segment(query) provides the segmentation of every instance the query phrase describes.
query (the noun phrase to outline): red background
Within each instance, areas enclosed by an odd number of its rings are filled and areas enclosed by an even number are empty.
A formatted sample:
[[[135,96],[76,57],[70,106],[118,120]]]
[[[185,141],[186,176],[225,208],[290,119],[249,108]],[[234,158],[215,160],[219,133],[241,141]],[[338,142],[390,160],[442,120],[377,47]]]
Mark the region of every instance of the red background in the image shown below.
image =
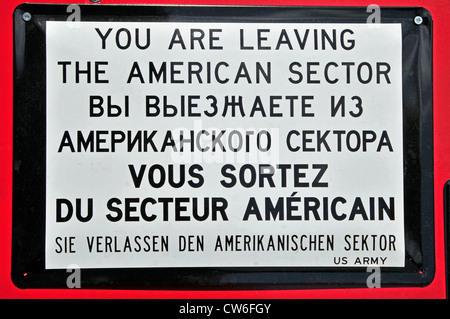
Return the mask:
[[[381,283],[381,288],[367,289],[282,290],[226,291],[144,291],[69,289],[64,290],[50,289],[33,289],[23,290],[15,287],[10,278],[11,266],[12,197],[12,181],[13,121],[12,117],[13,103],[13,10],[24,1],[14,0],[1,0],[0,21],[1,25],[0,36],[0,124],[0,273],[0,299],[12,298],[19,299],[32,298],[148,298],[152,299],[161,298],[200,298],[204,299],[219,298],[280,298],[284,299],[299,298],[403,298],[430,298],[437,299],[446,298],[445,273],[444,226],[443,188],[445,183],[450,177],[450,132],[447,122],[450,117],[450,108],[448,100],[448,92],[450,92],[450,57],[447,43],[450,39],[450,1],[446,0],[355,0],[211,0],[160,0],[154,4],[244,5],[282,5],[321,6],[367,6],[374,3],[380,6],[403,6],[424,7],[431,13],[433,20],[434,108],[434,158],[435,172],[434,176],[435,206],[435,241],[436,273],[432,284],[422,288],[383,288]],[[151,4],[151,0],[102,0],[100,4],[140,3]],[[84,3],[96,5],[87,0],[81,1],[30,0],[25,2],[40,3]]]

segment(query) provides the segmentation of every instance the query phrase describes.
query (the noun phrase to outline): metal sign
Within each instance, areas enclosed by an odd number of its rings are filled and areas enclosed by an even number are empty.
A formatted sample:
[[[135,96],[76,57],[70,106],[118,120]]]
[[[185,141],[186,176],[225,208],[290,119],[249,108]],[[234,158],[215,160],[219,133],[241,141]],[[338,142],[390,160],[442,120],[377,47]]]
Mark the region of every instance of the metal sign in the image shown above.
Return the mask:
[[[154,6],[80,6],[83,18],[67,21],[61,5],[22,5],[15,11],[14,161],[19,164],[14,176],[13,280],[20,287],[61,287],[66,285],[67,269],[81,269],[84,287],[269,287],[302,287],[312,285],[367,286],[371,272],[383,272],[384,286],[427,285],[433,276],[433,219],[433,180],[431,54],[431,16],[422,9],[383,9],[388,13],[380,23],[369,23],[365,8],[164,7]]]

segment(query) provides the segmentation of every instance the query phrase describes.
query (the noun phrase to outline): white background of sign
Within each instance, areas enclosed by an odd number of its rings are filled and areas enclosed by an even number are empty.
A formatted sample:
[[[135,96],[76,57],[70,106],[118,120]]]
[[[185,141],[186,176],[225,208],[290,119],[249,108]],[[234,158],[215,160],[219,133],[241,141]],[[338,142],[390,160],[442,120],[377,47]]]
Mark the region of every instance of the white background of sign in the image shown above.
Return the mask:
[[[154,23],[82,22],[75,25],[64,22],[47,22],[47,170],[46,269],[65,268],[72,263],[84,268],[245,266],[343,266],[335,263],[347,259],[347,266],[360,266],[355,260],[368,257],[382,266],[400,267],[404,265],[402,115],[401,28],[399,24],[340,24]],[[158,130],[154,142],[162,142],[168,129],[178,141],[179,129],[201,131],[239,130],[258,132],[266,129],[272,136],[272,146],[269,152],[258,151],[252,143],[252,152],[203,153],[199,151],[173,152],[169,146],[164,152],[127,152],[125,143],[118,145],[115,152],[71,152],[68,146],[59,151],[65,131],[69,132],[76,147],[77,132]],[[107,201],[113,198],[197,198],[201,204],[204,197],[221,197],[227,199],[227,220],[175,221],[171,210],[168,221],[163,221],[160,212],[163,204],[147,205],[149,214],[156,212],[157,218],[153,221],[108,221]],[[327,169],[321,181],[328,183],[327,187],[293,187],[291,172],[287,174],[288,186],[280,187],[280,171],[273,176],[276,187],[242,187],[224,188],[220,183],[222,166],[228,163],[238,168],[247,162],[258,168],[257,164],[308,164],[305,181],[311,184],[318,171],[311,168],[313,164],[328,164]],[[384,146],[377,152],[378,142],[370,143],[366,151],[337,150],[337,137],[331,133],[327,139],[331,151],[322,150],[290,152],[286,144],[286,137],[291,130],[335,131],[375,131],[378,138],[386,130],[393,152]],[[242,251],[215,251],[216,238],[232,235],[264,236],[265,248],[270,235],[334,236],[334,250]],[[337,205],[339,212],[349,215],[356,197],[360,197],[368,213],[369,198],[395,198],[395,220],[363,220],[359,214],[352,220],[338,221],[329,216],[328,220],[304,220],[303,204],[306,197],[315,197],[322,201],[319,211],[323,208],[323,198],[345,198],[348,203]],[[227,84],[211,83],[148,83],[148,65],[150,60],[158,67],[163,62],[183,62],[178,79],[186,79],[186,64],[190,61],[215,64],[224,60],[230,67],[221,69],[221,76],[231,78]],[[146,180],[147,170],[140,187],[135,188],[128,164],[136,166],[159,164],[165,167],[173,163],[176,173],[180,164],[190,165],[201,164],[204,183],[199,189],[186,185],[176,190],[168,185],[154,190]],[[179,105],[180,96],[199,95],[197,112],[210,110],[209,95],[217,97],[219,111],[214,117],[146,117],[145,95],[168,96],[168,104]],[[244,222],[243,217],[250,198],[254,196],[264,219],[264,198],[289,198],[293,194],[301,199],[292,215],[302,216],[302,220],[257,220],[253,214]],[[315,116],[302,118],[298,107],[294,118],[289,116],[289,102],[284,99],[277,100],[282,117],[249,116],[256,95],[260,97],[269,116],[269,96],[313,96],[309,110]],[[356,73],[351,74],[351,83],[346,83],[346,71],[341,62],[390,63],[389,82],[376,83],[376,75],[368,85],[356,81]],[[90,95],[112,96],[112,104],[123,105],[124,96],[129,95],[130,117],[89,117],[89,99]],[[67,222],[56,222],[56,201],[61,198],[69,199],[74,205],[77,198],[82,199],[83,215],[89,198],[93,199],[93,218],[86,222],[79,222],[74,216]],[[340,33],[346,29],[353,30],[347,37],[355,41],[354,49],[346,50],[339,46],[334,50],[327,46],[325,50],[314,48],[313,29]],[[108,79],[109,83],[86,83],[85,75],[80,76],[81,82],[76,84],[73,69],[76,60],[84,67],[87,61],[108,61],[101,79]],[[145,50],[137,49],[133,43],[125,50],[117,48],[115,43],[116,31],[121,28],[129,29],[133,38],[135,29],[139,29],[144,44],[145,29],[151,28],[151,45]],[[221,29],[216,43],[222,50],[200,49],[198,45],[191,51],[188,36],[192,29]],[[137,246],[134,241],[137,236],[167,236],[169,249],[161,252],[144,252],[142,240],[140,251],[124,252],[124,242],[127,235],[133,251]],[[311,78],[321,80],[320,84],[302,82],[294,85],[287,79],[296,77],[288,68],[293,61],[301,62],[304,77],[307,62],[319,62],[318,73]],[[222,117],[224,96],[243,96],[245,116],[230,116],[231,109]],[[204,236],[204,249],[199,251],[179,251],[179,236]],[[101,250],[106,250],[104,235],[117,240],[119,252],[89,252],[87,238],[98,238]],[[368,250],[346,250],[345,235],[369,235]],[[257,46],[256,31],[266,28],[264,45],[271,50],[243,50],[239,48],[241,28],[247,45]],[[395,236],[395,250],[372,249],[371,235]],[[346,97],[346,117],[330,116],[330,100],[333,95]],[[254,83],[255,61],[264,66],[271,62],[271,82]],[[327,83],[320,71],[331,61],[341,66],[330,71],[330,75],[339,79],[337,84]],[[312,29],[304,50],[298,49],[294,31]],[[241,78],[238,84],[233,82],[241,61],[247,64],[252,84]],[[363,102],[363,114],[359,117],[349,116],[348,111],[355,110],[351,96],[359,96]],[[186,43],[186,51],[178,44],[168,51],[169,44],[177,27]],[[140,83],[136,77],[127,83],[134,61],[141,66],[145,83]],[[275,50],[282,29],[286,29],[294,49],[284,45]],[[106,41],[106,48],[102,50],[102,41],[95,27],[105,34],[109,27],[113,29]],[[64,253],[63,240],[73,236],[73,252]],[[61,61],[71,61],[64,84]],[[359,240],[354,247],[362,249],[361,237],[350,237]],[[315,148],[317,139],[314,132],[310,146]],[[292,137],[292,143],[300,143],[301,137]],[[123,31],[118,43],[126,43]],[[182,216],[191,216],[188,209]]]

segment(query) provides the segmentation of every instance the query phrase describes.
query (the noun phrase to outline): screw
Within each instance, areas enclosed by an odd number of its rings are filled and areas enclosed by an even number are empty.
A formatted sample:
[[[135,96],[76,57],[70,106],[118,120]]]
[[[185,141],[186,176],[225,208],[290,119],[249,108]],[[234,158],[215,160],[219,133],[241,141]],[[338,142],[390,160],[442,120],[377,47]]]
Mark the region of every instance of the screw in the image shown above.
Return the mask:
[[[416,16],[414,19],[415,24],[419,25],[423,23],[423,18],[420,16]]]
[[[32,16],[31,15],[29,12],[24,12],[22,16],[23,20],[27,22],[30,21]]]

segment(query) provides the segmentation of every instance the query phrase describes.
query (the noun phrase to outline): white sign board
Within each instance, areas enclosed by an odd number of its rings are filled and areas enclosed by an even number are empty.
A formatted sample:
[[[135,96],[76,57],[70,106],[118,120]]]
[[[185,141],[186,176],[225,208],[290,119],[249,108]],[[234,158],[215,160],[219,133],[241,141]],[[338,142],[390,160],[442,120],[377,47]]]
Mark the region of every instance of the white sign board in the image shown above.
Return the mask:
[[[83,268],[183,267],[319,267],[404,266],[405,253],[404,242],[401,24],[382,24],[168,23],[83,22],[73,23],[48,21],[46,26],[47,78],[46,269],[56,269],[75,264]]]

